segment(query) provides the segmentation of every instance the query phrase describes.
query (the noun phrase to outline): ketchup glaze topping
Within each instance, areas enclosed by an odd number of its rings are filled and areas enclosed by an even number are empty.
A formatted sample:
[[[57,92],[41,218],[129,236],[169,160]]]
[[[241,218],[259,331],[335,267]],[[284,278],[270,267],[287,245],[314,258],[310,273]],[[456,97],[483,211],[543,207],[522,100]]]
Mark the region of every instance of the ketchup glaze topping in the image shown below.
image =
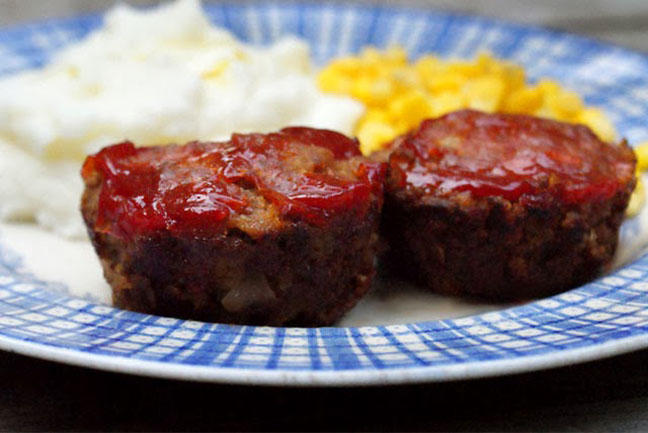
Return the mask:
[[[523,115],[489,114],[471,110],[461,110],[436,119],[425,120],[418,129],[396,140],[397,150],[390,156],[391,188],[404,189],[412,193],[445,197],[468,190],[475,197],[500,197],[509,201],[541,205],[549,200],[559,199],[569,204],[609,198],[632,181],[635,167],[634,153],[626,144],[612,145],[599,140],[588,127]]]
[[[357,142],[333,131],[294,127],[268,134],[233,134],[229,142],[192,142],[182,146],[176,145],[137,148],[130,142],[112,145],[87,158],[82,169],[82,176],[87,184],[97,172],[102,180],[95,226],[96,230],[123,238],[167,230],[173,234],[206,235],[220,229],[231,215],[252,213],[254,205],[249,199],[259,196],[276,208],[281,216],[323,227],[333,215],[350,212],[363,216],[369,207],[373,196],[382,201],[382,184],[385,172],[384,165],[368,162],[362,159]],[[341,170],[338,166],[351,158],[358,161]],[[299,157],[316,157],[300,165]]]

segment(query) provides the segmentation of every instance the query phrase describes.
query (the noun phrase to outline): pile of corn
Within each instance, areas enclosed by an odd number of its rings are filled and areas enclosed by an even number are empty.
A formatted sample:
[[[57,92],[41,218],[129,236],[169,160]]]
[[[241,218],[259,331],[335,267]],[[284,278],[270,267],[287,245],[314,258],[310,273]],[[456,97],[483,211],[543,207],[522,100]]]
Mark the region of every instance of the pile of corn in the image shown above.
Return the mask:
[[[635,147],[634,150],[637,157],[637,177],[638,181],[635,189],[631,197],[626,213],[629,216],[633,216],[638,213],[645,202],[645,191],[643,183],[641,179],[641,173],[648,170],[648,141]]]
[[[525,113],[560,120],[587,124],[604,140],[614,140],[615,130],[601,110],[585,106],[578,95],[549,80],[542,80],[536,85],[527,85],[524,69],[517,65],[482,54],[472,61],[442,60],[431,55],[424,56],[412,63],[408,62],[406,52],[401,47],[394,47],[381,52],[373,48],[366,48],[359,56],[335,59],[319,74],[318,83],[324,91],[352,96],[365,104],[368,110],[357,126],[356,132],[365,154],[380,149],[382,144],[415,127],[425,118],[436,117],[463,108],[471,108],[489,112]]]
[[[366,105],[366,112],[356,126],[355,133],[359,140],[363,153],[368,154],[381,149],[384,144],[419,125],[423,119],[437,117],[462,108],[470,108],[488,112],[520,113],[587,125],[602,139],[610,142],[616,140],[616,132],[611,122],[600,109],[586,106],[579,95],[562,87],[554,81],[544,79],[533,85],[527,84],[524,69],[512,63],[494,58],[488,54],[481,54],[474,60],[443,60],[431,55],[422,56],[414,62],[408,62],[406,51],[399,47],[393,47],[381,52],[374,48],[367,48],[358,56],[335,59],[319,73],[318,82],[321,89],[328,92],[352,96]],[[639,182],[628,209],[628,214],[636,214],[644,202],[643,184]],[[648,143],[637,148],[638,170],[648,169]]]

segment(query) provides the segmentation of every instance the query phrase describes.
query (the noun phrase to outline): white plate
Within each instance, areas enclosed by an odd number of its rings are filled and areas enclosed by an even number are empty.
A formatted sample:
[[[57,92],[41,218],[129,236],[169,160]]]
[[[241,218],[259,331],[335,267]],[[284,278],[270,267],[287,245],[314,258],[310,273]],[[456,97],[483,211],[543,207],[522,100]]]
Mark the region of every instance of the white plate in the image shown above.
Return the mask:
[[[473,305],[412,290],[382,298],[376,294],[364,301],[338,327],[309,329],[236,326],[177,320],[128,312],[102,305],[107,299],[88,300],[79,298],[97,283],[106,289],[91,246],[62,240],[30,226],[2,225],[0,229],[0,348],[37,357],[108,370],[155,376],[222,382],[326,385],[401,383],[491,376],[568,364],[608,356],[648,346],[648,255],[600,280],[555,297],[512,308]],[[444,56],[470,57],[484,49],[524,65],[532,79],[549,75],[585,96],[588,103],[605,107],[622,134],[632,142],[648,138],[645,120],[648,116],[648,59],[642,55],[579,37],[483,19],[428,11],[364,7],[305,5],[221,5],[206,8],[214,23],[231,29],[240,38],[260,43],[269,42],[270,35],[297,34],[310,42],[317,62],[372,44],[381,47],[400,42],[414,56],[430,51]],[[40,65],[58,48],[79,38],[101,23],[98,16],[86,16],[29,25],[0,32],[0,74]],[[644,215],[624,223],[620,261],[636,258],[644,244]],[[496,311],[455,319],[435,320],[443,317],[468,315],[488,308]]]

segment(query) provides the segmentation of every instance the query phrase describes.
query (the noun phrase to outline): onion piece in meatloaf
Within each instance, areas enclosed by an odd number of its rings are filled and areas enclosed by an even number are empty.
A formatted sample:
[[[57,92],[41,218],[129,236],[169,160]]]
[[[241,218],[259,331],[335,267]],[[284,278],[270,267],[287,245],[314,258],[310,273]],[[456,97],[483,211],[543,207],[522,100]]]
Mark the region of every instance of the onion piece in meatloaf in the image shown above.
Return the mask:
[[[294,325],[315,326],[332,324],[353,306],[369,289],[374,270],[378,225],[382,202],[385,165],[367,161],[360,154],[357,142],[335,132],[305,128],[286,128],[277,133],[234,135],[226,142],[192,142],[182,146],[174,145],[137,148],[130,142],[113,145],[88,158],[81,171],[86,187],[82,200],[82,212],[91,238],[103,266],[105,277],[112,287],[114,304],[118,307],[147,313],[218,322],[261,325]]]
[[[599,275],[611,261],[618,242],[618,231],[635,182],[635,155],[626,143],[612,144],[602,142],[587,127],[522,115],[494,114],[465,110],[423,122],[417,130],[396,139],[389,160],[382,230],[390,246],[389,260],[402,273],[418,280],[436,292],[502,300],[518,300],[545,296],[579,285]]]

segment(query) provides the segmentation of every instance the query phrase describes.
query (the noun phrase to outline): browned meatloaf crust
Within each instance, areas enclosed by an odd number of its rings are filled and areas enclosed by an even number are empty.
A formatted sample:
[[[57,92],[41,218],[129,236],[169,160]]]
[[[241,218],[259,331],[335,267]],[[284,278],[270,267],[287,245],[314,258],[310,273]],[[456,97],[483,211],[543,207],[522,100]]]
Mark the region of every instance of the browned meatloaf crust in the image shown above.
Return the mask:
[[[613,145],[601,142],[586,127],[517,115],[494,115],[465,110],[424,122],[418,130],[399,138],[389,163],[382,231],[390,246],[387,262],[404,275],[417,280],[436,292],[501,300],[519,300],[549,295],[583,283],[597,276],[612,259],[618,240],[618,231],[635,182],[634,172],[635,162],[634,154],[626,144]],[[514,156],[529,151],[541,153],[543,167],[524,165]],[[518,173],[512,161],[520,162]],[[509,178],[497,179],[498,174]]]
[[[367,162],[357,150],[357,143],[333,132],[298,128],[289,128],[273,134],[236,135],[227,143],[191,143],[186,145],[136,149],[129,143],[110,147],[86,161],[83,173],[86,186],[82,201],[82,211],[90,236],[103,265],[105,277],[113,288],[113,300],[117,307],[153,314],[236,324],[320,326],[334,323],[368,291],[374,272],[378,224],[382,203],[383,165]],[[167,181],[169,176],[195,183],[198,177],[214,184],[226,183],[229,202],[217,194],[216,199],[236,207],[203,222],[201,213],[172,213],[175,197],[164,196],[167,218],[161,226],[151,215],[152,208],[131,210],[134,202],[122,199],[117,203],[111,198],[125,192],[109,182],[109,171],[116,161],[131,170],[118,175],[134,178],[134,165],[142,163]],[[233,158],[223,158],[212,165],[187,158],[188,154],[226,153]],[[155,183],[155,195],[162,195],[161,183]],[[182,197],[184,201],[197,197],[195,188],[191,195]],[[199,176],[207,165],[212,170]],[[135,197],[139,191],[127,191]]]

